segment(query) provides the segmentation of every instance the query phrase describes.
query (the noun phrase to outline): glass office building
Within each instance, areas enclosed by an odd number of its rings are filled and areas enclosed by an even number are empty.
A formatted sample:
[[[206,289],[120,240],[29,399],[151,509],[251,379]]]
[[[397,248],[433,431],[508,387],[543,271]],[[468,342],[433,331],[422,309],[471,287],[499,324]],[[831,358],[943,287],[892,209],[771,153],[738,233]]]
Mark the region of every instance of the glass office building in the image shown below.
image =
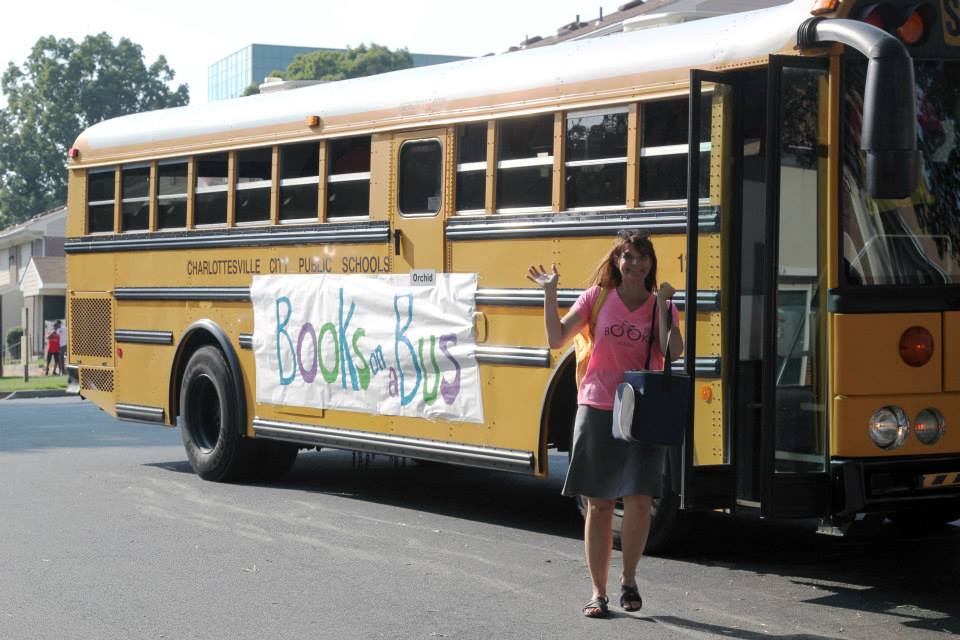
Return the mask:
[[[260,84],[272,71],[284,71],[297,55],[320,51],[337,51],[343,49],[278,45],[251,44],[208,66],[208,102],[240,97],[251,84]],[[423,66],[465,59],[461,56],[454,56],[411,53],[414,66]]]

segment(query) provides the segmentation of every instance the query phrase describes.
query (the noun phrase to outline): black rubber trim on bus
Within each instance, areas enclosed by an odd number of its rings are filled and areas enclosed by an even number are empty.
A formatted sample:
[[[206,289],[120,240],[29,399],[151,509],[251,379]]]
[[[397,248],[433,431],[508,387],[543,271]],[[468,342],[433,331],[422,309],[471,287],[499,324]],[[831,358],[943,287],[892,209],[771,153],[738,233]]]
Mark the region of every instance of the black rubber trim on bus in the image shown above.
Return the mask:
[[[172,232],[134,233],[100,235],[68,238],[64,244],[64,251],[68,254],[148,250],[173,250],[227,247],[245,247],[295,245],[311,245],[323,243],[387,243],[390,237],[389,222],[378,222],[360,223],[331,223],[290,226],[284,225],[249,228],[197,229]]]
[[[929,287],[917,286],[890,286],[879,285],[833,289],[828,291],[827,308],[828,312],[855,314],[882,313],[938,312],[960,310],[960,294],[957,290],[942,286]]]
[[[446,236],[448,240],[492,240],[565,237],[613,236],[619,231],[625,229],[648,231],[652,234],[670,234],[687,233],[687,208],[655,210],[631,210],[616,212],[563,212],[552,214],[538,214],[478,216],[462,216],[449,219],[446,225]],[[719,232],[719,207],[703,207],[699,222],[700,230],[705,233]]]
[[[868,57],[867,75],[864,95],[863,120],[860,146],[867,156],[867,189],[873,198],[906,198],[915,191],[919,165],[917,147],[915,86],[913,61],[904,44],[892,34],[863,22],[846,19],[827,19],[814,17],[807,20],[799,26],[796,43],[800,49],[816,48],[831,43],[840,43],[850,47]]]
[[[171,383],[169,391],[169,400],[171,408],[171,423],[176,424],[175,418],[179,404],[175,401],[179,396],[179,388],[180,378],[177,372],[182,368],[181,364],[185,348],[195,334],[202,332],[209,334],[223,353],[228,367],[235,381],[234,387],[235,391],[233,401],[238,408],[239,413],[237,423],[241,431],[241,436],[246,437],[247,415],[247,408],[244,391],[244,379],[237,354],[226,332],[212,320],[202,319],[191,324],[179,339],[171,367],[170,377]]]

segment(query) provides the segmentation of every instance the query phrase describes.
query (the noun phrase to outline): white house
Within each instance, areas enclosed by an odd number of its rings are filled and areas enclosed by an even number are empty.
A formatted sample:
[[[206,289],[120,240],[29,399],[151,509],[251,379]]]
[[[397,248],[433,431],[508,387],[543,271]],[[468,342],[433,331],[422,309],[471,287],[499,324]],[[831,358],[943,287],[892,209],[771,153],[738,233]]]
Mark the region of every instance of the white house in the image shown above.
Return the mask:
[[[0,344],[5,349],[6,334],[13,327],[21,326],[22,310],[26,307],[29,312],[31,335],[31,346],[34,353],[42,353],[44,347],[43,338],[44,320],[65,319],[65,293],[66,287],[65,262],[63,246],[66,220],[66,207],[59,207],[39,214],[22,223],[0,230]]]

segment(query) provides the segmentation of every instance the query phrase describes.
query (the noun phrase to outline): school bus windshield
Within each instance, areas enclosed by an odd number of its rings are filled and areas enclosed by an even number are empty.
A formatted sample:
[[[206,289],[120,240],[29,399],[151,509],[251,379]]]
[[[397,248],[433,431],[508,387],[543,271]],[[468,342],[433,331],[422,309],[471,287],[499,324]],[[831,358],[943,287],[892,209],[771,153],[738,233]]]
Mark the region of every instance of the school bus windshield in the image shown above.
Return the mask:
[[[910,198],[899,200],[875,200],[867,195],[864,182],[864,153],[858,148],[866,63],[848,59],[844,98],[846,127],[842,182],[842,246],[846,284],[853,286],[868,285],[948,285],[960,283],[960,138],[960,61],[916,61],[915,66],[920,172],[917,189]]]

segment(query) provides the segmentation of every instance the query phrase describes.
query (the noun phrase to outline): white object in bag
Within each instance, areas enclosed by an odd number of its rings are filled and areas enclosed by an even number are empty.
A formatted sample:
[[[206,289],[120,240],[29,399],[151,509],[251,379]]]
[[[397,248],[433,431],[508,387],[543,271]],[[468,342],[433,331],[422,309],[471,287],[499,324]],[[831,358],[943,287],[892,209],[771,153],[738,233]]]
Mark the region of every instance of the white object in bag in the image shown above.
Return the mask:
[[[630,442],[634,440],[631,429],[635,406],[635,392],[633,386],[627,383],[620,383],[616,389],[613,410],[612,430],[614,439]]]

